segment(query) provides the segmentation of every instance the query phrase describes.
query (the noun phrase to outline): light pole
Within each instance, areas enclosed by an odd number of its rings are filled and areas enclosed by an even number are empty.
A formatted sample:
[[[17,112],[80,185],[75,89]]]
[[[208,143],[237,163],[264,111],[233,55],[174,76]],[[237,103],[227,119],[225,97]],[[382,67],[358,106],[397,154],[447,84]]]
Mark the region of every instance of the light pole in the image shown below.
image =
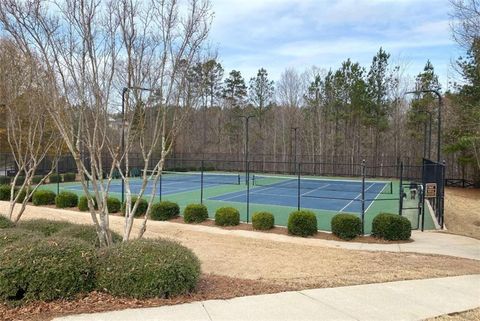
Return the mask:
[[[294,164],[294,172],[296,175],[297,169],[297,130],[300,128],[296,127],[291,127],[291,131],[292,129],[294,132],[294,144],[293,148]]]
[[[427,139],[427,120],[424,121],[424,158],[427,158],[427,150],[428,152],[428,159],[432,158],[431,157],[431,148],[432,120],[432,112],[424,110],[419,111],[419,113],[422,113],[428,115],[428,142]]]
[[[249,132],[249,121],[250,119],[255,117],[255,115],[248,115],[246,116],[242,115],[238,117],[245,119],[246,134],[245,143],[245,182],[246,184],[250,183],[248,181],[248,156]]]
[[[122,91],[122,128],[121,143],[122,155],[125,151],[125,97],[127,92],[131,89],[136,90],[149,91],[153,91],[153,89],[134,86],[130,86],[128,87],[124,87]],[[124,199],[124,179],[122,176],[121,193],[121,201],[123,205]],[[125,172],[124,175],[126,174]]]
[[[439,164],[441,157],[441,130],[442,106],[443,102],[442,97],[439,91],[434,89],[424,89],[426,90],[421,90],[409,91],[404,94],[412,94],[429,93],[433,93],[437,95],[438,101],[438,106],[437,137],[437,161]]]

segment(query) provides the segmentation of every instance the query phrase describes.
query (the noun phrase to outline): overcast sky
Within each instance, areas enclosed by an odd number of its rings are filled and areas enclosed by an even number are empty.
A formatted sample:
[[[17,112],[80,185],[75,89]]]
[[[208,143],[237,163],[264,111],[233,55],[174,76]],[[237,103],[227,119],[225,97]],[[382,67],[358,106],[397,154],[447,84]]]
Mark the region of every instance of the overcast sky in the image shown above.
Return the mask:
[[[452,39],[449,27],[449,17],[450,7],[447,0],[260,0],[212,0],[215,15],[210,38],[214,47],[218,48],[220,59],[227,73],[233,69],[240,70],[246,80],[255,75],[257,70],[262,67],[266,68],[272,79],[277,80],[284,69],[288,67],[295,67],[301,71],[313,65],[326,69],[337,68],[341,62],[349,58],[368,67],[372,58],[381,46],[392,55],[393,61],[401,61],[403,65],[407,64],[407,74],[414,76],[420,72],[429,58],[432,62],[444,88],[448,78],[453,76],[450,63],[461,53]]]

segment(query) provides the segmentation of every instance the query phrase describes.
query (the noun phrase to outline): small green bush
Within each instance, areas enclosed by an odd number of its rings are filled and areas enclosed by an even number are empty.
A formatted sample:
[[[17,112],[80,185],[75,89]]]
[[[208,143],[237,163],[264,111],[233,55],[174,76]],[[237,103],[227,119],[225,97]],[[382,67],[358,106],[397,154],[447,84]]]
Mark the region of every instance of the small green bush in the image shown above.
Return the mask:
[[[21,191],[17,189],[15,192],[15,196],[16,198],[18,194],[17,204],[18,203],[22,203],[25,199],[27,195],[27,189],[23,188]],[[29,199],[28,201],[30,201]]]
[[[272,213],[268,212],[258,212],[253,214],[252,219],[252,224],[254,229],[257,230],[268,230],[273,228],[274,226],[274,216]]]
[[[121,203],[119,199],[114,197],[108,197],[107,200],[107,206],[109,213],[116,213],[120,211],[121,209]]]
[[[346,240],[350,240],[361,234],[362,230],[361,220],[358,216],[351,214],[337,214],[332,218],[331,223],[331,229],[332,233],[342,239]]]
[[[297,211],[293,212],[289,215],[288,222],[288,233],[290,234],[304,237],[314,235],[317,231],[317,220],[316,216],[313,212],[305,210]]]
[[[381,213],[376,216],[373,220],[372,225],[372,234],[376,237],[394,241],[395,240],[408,240],[411,236],[411,224],[409,220],[405,217],[393,214],[385,213]]]
[[[78,203],[78,209],[81,211],[87,211],[89,210],[88,206],[88,202],[87,197],[83,195],[83,196],[80,197]],[[93,199],[94,203],[94,208],[97,209],[98,209],[98,207],[95,202],[95,199]]]
[[[73,238],[82,240],[96,247],[100,247],[100,243],[97,235],[95,227],[91,225],[81,225],[75,224],[65,228],[54,234],[53,236],[56,237]],[[113,243],[117,243],[122,241],[122,237],[117,233],[110,231]]]
[[[63,181],[66,182],[72,182],[76,180],[76,173],[66,173],[64,174],[63,175]]]
[[[49,182],[52,183],[61,183],[62,181],[62,176],[59,174],[53,174],[49,176]]]
[[[0,214],[0,229],[11,228],[15,226],[13,222],[11,220],[4,216]]]
[[[0,188],[0,200],[5,201],[9,201],[10,199],[11,190],[11,186],[9,185],[1,185]]]
[[[36,219],[34,220],[25,220],[19,222],[18,227],[24,229],[41,233],[42,234],[47,237],[52,235],[64,229],[72,226],[73,224],[66,221],[55,221],[44,219]]]
[[[54,192],[47,190],[37,190],[33,193],[32,200],[33,204],[37,206],[42,205],[51,205],[55,204],[55,199],[56,195]]]
[[[146,212],[148,207],[148,203],[145,199],[141,198],[139,201],[139,203],[136,211],[134,217],[140,217],[144,215],[145,215]],[[138,197],[132,195],[131,202],[132,210],[137,201]],[[126,201],[126,199],[124,203],[122,206],[122,212],[125,213]]]
[[[43,238],[43,235],[41,233],[33,231],[15,227],[11,228],[0,229],[0,252],[3,252],[3,248],[13,243],[19,242],[24,240],[30,242],[35,242],[38,240]]]
[[[21,186],[25,181],[25,177],[23,176],[18,176],[15,182],[16,187],[17,186]]]
[[[7,176],[0,176],[0,185],[7,185],[11,183],[11,178]]]
[[[31,182],[34,184],[39,184],[40,182],[43,178],[43,176],[39,175],[35,175],[34,177],[33,175]]]
[[[29,241],[19,242],[10,245],[4,249],[0,263],[0,301],[15,304],[21,304],[38,300],[47,301],[73,298],[76,294],[91,291],[94,287],[94,268],[96,260],[95,250],[92,246],[82,241],[71,238],[51,238],[49,239],[40,239],[33,242]]]
[[[215,224],[219,226],[234,226],[239,224],[240,222],[240,214],[238,210],[234,208],[230,207],[224,207],[217,209],[217,210],[215,214]]]
[[[191,250],[175,242],[161,239],[155,240],[137,240],[120,244],[101,250],[96,272],[97,285],[98,289],[116,296],[129,297],[140,299],[156,297],[164,298],[189,293],[195,288],[200,275],[200,264],[198,259]]]
[[[183,214],[184,220],[184,222],[189,223],[199,223],[204,221],[209,218],[208,217],[208,210],[206,206],[202,204],[189,204],[185,209]]]
[[[168,201],[164,201],[157,203],[153,204],[151,210],[150,214],[150,218],[153,220],[160,220],[162,221],[171,219],[178,216],[180,212],[179,205],[176,203]]]
[[[62,191],[56,196],[55,200],[55,204],[57,208],[67,208],[76,207],[78,204],[78,197],[75,193],[67,191]]]

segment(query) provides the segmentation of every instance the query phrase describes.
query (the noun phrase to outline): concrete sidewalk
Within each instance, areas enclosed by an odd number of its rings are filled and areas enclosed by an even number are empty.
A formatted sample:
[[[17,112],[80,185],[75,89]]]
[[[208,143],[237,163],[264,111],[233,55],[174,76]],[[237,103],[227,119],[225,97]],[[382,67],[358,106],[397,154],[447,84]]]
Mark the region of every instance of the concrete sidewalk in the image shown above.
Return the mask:
[[[172,306],[166,306],[154,308],[132,309],[104,313],[88,314],[56,318],[54,321],[167,321],[183,321],[190,320],[194,321],[241,320],[270,320],[275,321],[284,320],[420,320],[440,315],[472,309],[480,306],[480,275],[394,282],[343,287],[287,292],[275,294],[241,297],[228,300],[212,300]]]

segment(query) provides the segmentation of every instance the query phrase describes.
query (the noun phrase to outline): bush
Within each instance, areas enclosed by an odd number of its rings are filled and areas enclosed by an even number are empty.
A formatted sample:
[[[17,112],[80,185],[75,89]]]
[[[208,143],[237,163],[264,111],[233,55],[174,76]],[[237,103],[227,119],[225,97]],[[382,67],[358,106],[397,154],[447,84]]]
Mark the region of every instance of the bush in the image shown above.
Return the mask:
[[[51,205],[55,204],[55,199],[56,195],[54,192],[47,190],[37,190],[33,193],[32,200],[33,204],[37,206],[42,205]]]
[[[57,195],[55,199],[55,203],[56,207],[61,208],[67,208],[76,207],[78,204],[78,197],[75,193],[67,191],[62,191]]]
[[[53,174],[49,176],[49,182],[52,183],[60,183],[62,182],[62,178],[61,175],[57,174]]]
[[[0,229],[11,228],[15,226],[13,222],[11,220],[0,214]]]
[[[96,247],[100,247],[100,243],[97,235],[95,227],[92,225],[81,225],[75,224],[65,228],[54,234],[54,237],[74,238],[82,240],[91,245]],[[123,238],[117,233],[110,231],[112,238],[113,243],[121,242]]]
[[[350,240],[354,238],[362,233],[362,225],[361,220],[358,216],[351,214],[337,214],[332,218],[331,223],[331,227],[332,233],[342,239],[346,240]]]
[[[268,212],[258,212],[253,214],[252,219],[252,224],[254,229],[259,230],[266,230],[270,229],[274,227],[274,217],[272,213]]]
[[[81,211],[87,211],[89,210],[88,206],[88,202],[87,197],[83,195],[83,196],[80,197],[78,203],[78,209]],[[97,209],[98,209],[98,207],[95,202],[95,199],[93,199],[94,204],[94,208]]]
[[[178,216],[180,212],[179,205],[176,203],[168,201],[163,201],[152,205],[151,211],[150,214],[150,218],[153,220],[160,220],[162,221],[171,219]]]
[[[317,231],[317,219],[314,213],[310,211],[304,210],[302,211],[297,211],[293,212],[289,215],[288,222],[288,233],[290,234],[304,237],[314,235]]]
[[[11,183],[11,178],[6,176],[0,176],[0,185],[7,185]]]
[[[175,242],[162,239],[155,240],[137,240],[120,244],[102,250],[96,272],[97,288],[116,296],[131,297],[139,299],[157,297],[165,298],[187,293],[195,289],[200,273],[200,264],[198,259],[191,250]]]
[[[224,207],[217,209],[217,210],[215,214],[215,224],[221,226],[234,226],[239,224],[240,222],[240,215],[238,210],[234,208],[230,207]]]
[[[107,206],[109,213],[116,213],[120,211],[121,209],[121,204],[120,200],[114,197],[108,197],[107,200]]]
[[[204,221],[209,218],[208,217],[208,210],[206,206],[202,204],[189,204],[185,209],[183,214],[184,220],[184,222],[189,223],[199,223]]]
[[[381,213],[374,218],[372,224],[372,235],[381,238],[388,240],[408,240],[411,235],[411,225],[410,221],[406,218],[398,215],[385,213]]]
[[[52,235],[64,229],[72,226],[73,224],[66,221],[54,221],[43,219],[36,219],[34,220],[30,220],[20,221],[17,227],[24,229],[41,233],[42,234],[47,237]]]
[[[1,185],[0,188],[0,200],[5,201],[9,201],[10,199],[11,190],[11,186],[9,185]]]
[[[33,176],[31,181],[32,181],[33,184],[39,184],[40,182],[43,178],[44,177],[40,175],[37,175]]]
[[[63,181],[66,182],[72,182],[76,180],[76,173],[66,173],[64,174],[63,175]]]
[[[23,176],[18,176],[15,182],[16,187],[17,186],[21,186],[25,181],[25,177]]]
[[[136,211],[134,217],[138,217],[143,216],[146,212],[148,207],[148,203],[145,199],[141,198],[139,201],[139,203]],[[134,206],[136,201],[137,201],[138,197],[134,196],[131,198],[131,202],[132,210]],[[122,206],[122,212],[125,213],[126,201],[126,199],[124,203]]]
[[[54,238],[50,239],[40,239],[35,242],[18,242],[5,248],[0,263],[0,301],[16,304],[29,302],[38,300],[47,301],[72,298],[76,294],[91,291],[94,287],[94,277],[95,251],[93,247],[82,241],[69,238]]]
[[[3,248],[11,244],[24,240],[32,243],[37,241],[43,238],[42,234],[37,232],[19,228],[6,228],[4,229],[0,229],[0,251],[3,255]]]
[[[15,190],[15,198],[18,194],[19,195],[17,201],[15,202],[19,203],[22,203],[25,199],[27,195],[27,190],[28,189],[23,188],[20,192],[17,188],[17,190]],[[29,194],[31,192],[29,191],[28,191]],[[28,201],[30,201],[29,199]]]

